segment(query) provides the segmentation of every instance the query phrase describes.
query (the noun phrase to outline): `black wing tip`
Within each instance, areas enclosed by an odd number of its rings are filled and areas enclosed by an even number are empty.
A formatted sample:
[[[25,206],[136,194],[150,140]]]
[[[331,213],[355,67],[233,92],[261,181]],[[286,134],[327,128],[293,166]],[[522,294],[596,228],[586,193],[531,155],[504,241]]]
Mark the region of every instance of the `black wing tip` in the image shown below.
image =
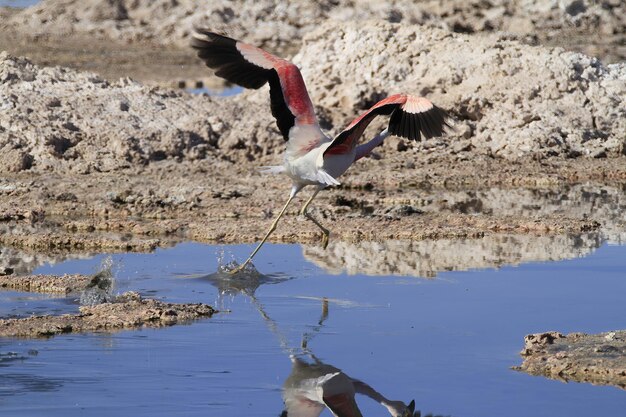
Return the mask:
[[[269,81],[270,87],[270,101],[272,114],[276,119],[278,127],[285,140],[289,140],[289,132],[295,123],[295,117],[289,109],[284,99],[280,80],[275,69],[268,69],[260,67],[246,60],[237,47],[238,41],[226,35],[218,33],[206,28],[195,27],[190,43],[191,47],[197,50],[198,57],[210,68],[214,70],[215,75],[245,88],[258,89]]]
[[[429,111],[418,113],[410,113],[403,110],[399,107],[392,113],[388,129],[390,133],[396,136],[420,142],[422,134],[427,139],[434,137],[442,136],[451,125],[447,122],[450,118],[448,112],[434,105]]]
[[[245,59],[237,48],[237,40],[216,32],[209,29],[196,27],[190,41],[190,46],[196,50],[198,56],[206,65],[214,71],[215,75],[222,78],[231,83],[236,84],[245,88],[258,89],[267,82],[269,74],[272,70],[269,70],[259,67]]]
[[[286,141],[289,140],[289,135],[290,129],[295,125],[295,117],[288,108],[283,95],[279,77],[275,70],[272,70],[269,74],[268,79],[270,86],[270,102],[272,114],[275,117],[277,125],[283,137]]]

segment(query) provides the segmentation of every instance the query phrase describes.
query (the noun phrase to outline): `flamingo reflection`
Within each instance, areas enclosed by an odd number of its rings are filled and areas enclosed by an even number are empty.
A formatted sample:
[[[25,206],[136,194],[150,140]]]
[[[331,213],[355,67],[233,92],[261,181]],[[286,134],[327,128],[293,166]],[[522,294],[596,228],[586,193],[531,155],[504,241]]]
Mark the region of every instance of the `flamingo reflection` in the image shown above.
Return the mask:
[[[322,312],[317,324],[302,336],[299,347],[291,346],[276,321],[269,316],[264,307],[255,294],[257,289],[264,284],[276,284],[291,278],[285,277],[264,275],[254,271],[248,271],[234,276],[225,272],[218,271],[217,273],[203,277],[219,290],[220,294],[234,296],[241,294],[248,297],[261,316],[271,332],[276,336],[283,351],[288,354],[292,365],[291,371],[283,385],[282,395],[284,403],[284,409],[280,415],[282,417],[318,417],[326,407],[337,417],[363,417],[355,398],[357,394],[371,398],[385,408],[392,417],[418,417],[422,414],[415,410],[415,402],[405,403],[401,401],[389,399],[368,384],[347,374],[340,369],[322,361],[311,351],[309,344],[323,327],[329,316],[329,300],[325,298],[321,299]]]
[[[291,354],[292,370],[283,386],[283,397],[285,408],[280,417],[310,417],[319,416],[326,406],[336,417],[357,417],[362,415],[355,398],[357,393],[369,397],[386,408],[392,417],[412,417],[418,415],[415,411],[415,402],[411,401],[408,405],[401,401],[390,400],[364,382],[349,376],[340,369],[319,360],[308,348],[308,343],[314,334],[318,332],[328,316],[328,299],[323,299],[322,304],[322,316],[313,333],[304,334],[301,346],[302,354],[298,355]],[[261,310],[262,316],[267,320],[268,316]],[[274,322],[270,329],[276,329]]]

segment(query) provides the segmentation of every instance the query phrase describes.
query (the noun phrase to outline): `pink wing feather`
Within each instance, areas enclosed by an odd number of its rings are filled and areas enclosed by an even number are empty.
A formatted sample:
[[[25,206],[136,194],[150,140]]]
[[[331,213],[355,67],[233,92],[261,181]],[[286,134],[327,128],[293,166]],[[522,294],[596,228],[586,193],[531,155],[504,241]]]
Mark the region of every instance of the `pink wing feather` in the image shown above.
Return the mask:
[[[436,106],[426,98],[402,94],[396,94],[379,101],[364,113],[351,122],[341,133],[334,138],[332,143],[323,154],[344,154],[352,151],[366,128],[377,115],[391,115],[388,128],[389,133],[412,140],[420,141],[420,132],[427,138],[441,135],[447,125],[447,113]]]
[[[314,109],[301,74],[297,66],[288,61],[273,55],[257,47],[205,30],[197,30],[191,42],[191,46],[198,50],[198,56],[205,62],[207,66],[215,70],[215,74],[231,82],[247,88],[257,89],[269,81],[272,113],[277,120],[277,124],[284,138],[297,148],[306,149],[315,146],[325,138],[319,127]],[[294,125],[300,128],[292,132]]]

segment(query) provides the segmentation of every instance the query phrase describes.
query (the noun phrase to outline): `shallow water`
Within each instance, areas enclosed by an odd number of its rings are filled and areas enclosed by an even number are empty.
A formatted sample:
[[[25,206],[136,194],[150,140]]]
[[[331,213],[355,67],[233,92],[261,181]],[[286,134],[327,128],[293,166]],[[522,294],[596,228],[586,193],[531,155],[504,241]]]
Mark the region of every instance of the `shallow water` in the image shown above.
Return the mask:
[[[0,7],[4,7],[6,6],[19,8],[23,8],[32,6],[40,2],[42,0],[0,0]]]
[[[625,328],[626,246],[602,246],[586,257],[556,262],[528,263],[516,267],[439,273],[435,279],[389,276],[346,275],[333,269],[331,274],[305,259],[298,245],[268,245],[259,253],[255,266],[266,275],[232,284],[221,276],[211,275],[218,269],[219,247],[187,243],[150,254],[111,255],[118,266],[117,291],[137,290],[145,294],[176,302],[205,302],[230,311],[192,324],[162,329],[62,336],[46,340],[0,340],[0,414],[15,416],[129,415],[138,416],[180,415],[191,416],[278,416],[283,408],[281,389],[292,370],[289,353],[342,369],[348,376],[360,379],[390,399],[408,401],[414,398],[422,413],[462,416],[513,415],[623,416],[626,394],[617,388],[558,382],[513,371],[508,368],[519,363],[524,334],[549,330],[595,332]],[[74,302],[29,294],[17,314],[78,309]],[[71,261],[37,268],[36,273],[92,273],[106,255]],[[370,399],[357,397],[363,415],[386,415],[386,410]],[[223,246],[224,252],[242,260],[251,249],[250,245]],[[19,293],[0,292],[0,310],[5,315]],[[323,299],[328,299],[326,317]],[[300,348],[306,339],[307,349]]]
[[[219,89],[206,87],[194,88],[187,88],[186,91],[192,94],[204,94],[215,97],[228,97],[233,96],[239,94],[243,92],[243,88],[238,86],[229,86],[231,87],[226,87]]]

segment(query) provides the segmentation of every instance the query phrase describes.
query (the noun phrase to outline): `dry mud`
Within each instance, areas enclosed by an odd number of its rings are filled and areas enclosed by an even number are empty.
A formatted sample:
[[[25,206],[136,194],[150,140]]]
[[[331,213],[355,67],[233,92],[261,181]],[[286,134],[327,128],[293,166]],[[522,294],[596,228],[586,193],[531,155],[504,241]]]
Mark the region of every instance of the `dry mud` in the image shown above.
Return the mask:
[[[624,64],[605,66],[587,56],[541,47],[532,47],[497,36],[473,37],[430,27],[365,22],[360,26],[346,24],[340,31],[324,24],[305,38],[305,48],[298,57],[324,125],[333,133],[377,99],[396,90],[426,94],[451,112],[456,126],[447,137],[413,144],[393,138],[341,178],[343,186],[323,192],[315,203],[313,213],[332,229],[332,239],[347,242],[393,240],[480,239],[491,235],[496,243],[513,234],[533,236],[576,236],[598,230],[599,239],[622,239],[626,160],[623,154],[626,135]],[[34,65],[29,60],[2,53],[0,57],[0,214],[0,244],[27,251],[150,250],[181,236],[207,242],[248,242],[258,240],[287,194],[284,178],[258,175],[258,166],[279,163],[284,146],[268,108],[266,90],[229,99],[198,96],[143,85],[128,79],[110,82],[96,74]],[[312,224],[298,220],[294,204],[272,240],[287,242],[318,242],[319,232]],[[432,69],[417,62],[420,55],[432,62]],[[485,265],[502,262],[485,257]],[[324,60],[311,60],[305,51]],[[439,269],[437,260],[427,271]],[[349,47],[358,42],[366,49]],[[511,258],[527,259],[525,254]]]
[[[300,64],[324,126],[332,133],[337,133],[354,117],[384,96],[399,91],[426,95],[452,114],[455,126],[447,138],[424,141],[411,148],[429,153],[449,154],[463,160],[474,154],[511,159],[526,157],[622,157],[626,151],[626,63],[604,66],[595,59],[561,50],[527,46],[495,36],[473,38],[438,29],[372,22],[359,25],[347,24],[339,30],[325,24],[306,38],[303,50],[294,60]],[[0,53],[0,170],[4,172],[45,171],[84,173],[118,170],[165,159],[180,161],[214,161],[215,168],[229,167],[229,163],[257,160],[280,153],[283,148],[267,106],[267,92],[263,90],[231,99],[210,98],[144,86],[129,79],[110,82],[96,75],[63,68],[41,68],[24,59]],[[399,152],[409,149],[404,143],[390,141]],[[367,131],[369,135],[382,125],[382,121]]]
[[[193,320],[210,317],[216,312],[211,306],[204,304],[182,304],[166,303],[158,300],[142,298],[137,292],[128,292],[116,297],[115,301],[91,306],[80,306],[80,314],[67,314],[59,316],[33,316],[21,319],[0,319],[0,337],[47,337],[66,333],[111,331],[134,328],[149,327],[160,327],[187,323]]]
[[[196,96],[170,90],[147,87],[128,79],[112,83],[93,73],[82,73],[59,67],[37,67],[24,58],[14,58],[3,52],[0,55],[0,172],[39,171],[71,172],[81,174],[122,169],[164,159],[192,161],[197,160],[212,160],[217,166],[227,164],[230,157],[245,160],[272,153],[279,142],[273,120],[269,117],[251,117],[270,113],[266,106],[243,106],[230,100]],[[233,114],[243,115],[240,121],[233,120]]]
[[[525,346],[521,353],[524,360],[521,366],[514,368],[534,375],[539,375],[566,382],[569,381],[586,382],[598,385],[613,385],[626,390],[626,363],[624,359],[626,352],[626,331],[621,330],[592,335],[581,333],[572,333],[565,335],[558,332],[550,332],[527,335],[525,339]]]
[[[406,24],[431,24],[459,33],[487,33],[501,30],[529,43],[558,44],[615,62],[625,58],[624,40],[626,23],[626,7],[621,0],[589,1],[585,0],[549,2],[537,0],[492,1],[470,0],[428,0],[417,2],[406,0],[393,0],[382,2],[367,0],[335,0],[276,2],[266,0],[251,2],[243,0],[218,1],[182,0],[178,1],[118,0],[104,2],[96,0],[44,0],[39,4],[21,11],[4,9],[0,30],[18,33],[35,41],[51,36],[59,38],[77,34],[132,43],[147,42],[185,47],[194,26],[204,26],[226,31],[231,35],[282,53],[298,50],[302,37],[324,22],[331,21],[338,27],[348,22],[358,22],[369,19]]]
[[[4,31],[0,28],[0,51],[4,50],[14,55],[25,56],[42,66],[64,66],[83,71],[97,72],[102,78],[116,82],[121,78],[131,78],[147,85],[162,85],[177,88],[195,87],[197,82],[212,86],[223,86],[223,82],[207,73],[206,68],[187,48],[176,48],[148,43],[133,44],[121,43],[115,40],[94,38],[88,35],[75,35],[60,37],[44,37],[34,40],[14,31]]]
[[[345,269],[350,272],[385,273],[434,276],[440,270],[488,267],[534,260],[555,260],[586,255],[606,241],[617,244],[626,242],[626,191],[620,182],[605,184],[593,182],[569,184],[567,167],[537,165],[533,170],[515,169],[515,175],[503,175],[503,167],[491,166],[500,175],[489,175],[487,166],[482,166],[485,177],[470,174],[477,164],[468,162],[465,174],[460,163],[458,177],[451,176],[444,164],[427,165],[413,171],[408,177],[388,175],[370,176],[380,161],[365,162],[365,169],[347,176],[343,187],[321,192],[312,207],[312,213],[331,230],[331,244],[326,252],[316,248],[321,235],[313,224],[298,217],[299,204],[292,205],[272,237],[271,241],[306,243],[304,255],[330,271]],[[154,244],[169,245],[185,238],[214,243],[257,242],[264,234],[271,218],[283,203],[289,185],[271,182],[272,177],[253,176],[213,177],[209,188],[205,173],[183,170],[159,181],[149,174],[110,173],[89,175],[72,190],[76,198],[71,201],[49,199],[47,190],[62,189],[68,178],[64,176],[43,179],[10,196],[15,204],[30,206],[43,205],[51,215],[33,223],[27,220],[0,223],[1,237],[13,246],[0,249],[0,266],[14,269],[16,273],[28,273],[42,263],[89,255],[97,251],[110,251],[111,242],[129,249],[141,250]],[[154,189],[162,195],[186,195],[194,204],[182,199],[179,205],[162,205]],[[602,160],[587,160],[589,172],[597,173]],[[58,246],[49,236],[61,237],[68,245]],[[111,198],[110,190],[117,190],[124,198]],[[85,237],[89,237],[90,248],[81,250]],[[364,262],[355,270],[353,264],[359,259]],[[11,181],[20,190],[20,181]]]
[[[626,149],[626,63],[604,66],[596,59],[559,49],[528,46],[501,36],[460,36],[441,29],[399,25],[381,22],[363,22],[347,23],[338,28],[330,22],[321,26],[304,38],[303,47],[293,61],[301,67],[314,103],[320,107],[333,126],[341,126],[382,98],[396,92],[409,92],[427,97],[451,112],[455,122],[450,141],[438,139],[428,144],[446,152],[457,152],[461,149],[483,154],[513,158],[531,154],[546,157],[558,155],[563,157],[622,155]]]

